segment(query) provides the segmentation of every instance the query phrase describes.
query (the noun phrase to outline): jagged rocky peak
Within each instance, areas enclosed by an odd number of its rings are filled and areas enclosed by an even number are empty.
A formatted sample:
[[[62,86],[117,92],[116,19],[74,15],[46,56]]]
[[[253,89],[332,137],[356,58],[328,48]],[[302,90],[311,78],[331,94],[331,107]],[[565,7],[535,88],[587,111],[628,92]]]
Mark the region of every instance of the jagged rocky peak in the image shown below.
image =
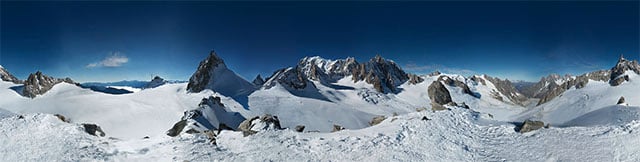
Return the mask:
[[[0,80],[5,81],[12,82],[17,84],[21,84],[22,82],[22,81],[18,79],[10,73],[10,72],[0,65]]]
[[[253,79],[252,83],[257,86],[262,86],[265,82],[261,75],[259,73],[254,80]]]
[[[191,92],[199,92],[205,89],[205,88],[210,81],[210,79],[213,79],[211,75],[212,71],[219,67],[219,66],[222,67],[226,68],[226,65],[225,65],[223,60],[218,56],[217,56],[216,52],[212,50],[209,55],[206,59],[200,62],[197,70],[191,77],[187,86],[187,90]]]
[[[408,74],[409,81],[408,79],[409,84],[417,84],[423,82],[424,80],[423,78],[417,75],[413,74]]]
[[[351,57],[345,59],[331,60],[321,58],[317,56],[304,58],[299,61],[296,67],[283,69],[277,71],[267,80],[265,84],[267,88],[273,87],[274,81],[284,84],[297,89],[305,88],[309,85],[314,85],[308,80],[316,81],[323,83],[332,83],[345,77],[352,76],[352,82],[366,81],[364,82],[374,85],[377,91],[382,93],[395,92],[397,86],[408,81],[411,77],[406,73],[394,62],[383,58],[379,55],[364,63],[360,63]],[[421,82],[421,78],[414,76],[413,82],[417,83]]]
[[[59,83],[65,82],[71,84],[78,85],[78,83],[76,83],[72,80],[70,78],[66,78],[62,79],[50,77],[45,75],[42,72],[38,71],[35,73],[31,73],[28,78],[24,83],[22,94],[27,97],[33,98],[37,96],[45,93],[49,90],[55,85]]]
[[[229,97],[234,97],[235,100],[237,97],[247,95],[255,90],[255,85],[247,81],[232,71],[227,68],[223,60],[217,55],[215,51],[211,51],[209,55],[205,60],[201,61],[197,69],[194,73],[190,78],[187,87],[187,91],[196,93],[203,91],[201,90],[209,89]]]
[[[395,92],[397,86],[409,80],[409,76],[394,62],[383,58],[379,55],[375,55],[377,56],[373,58],[368,62],[364,63],[352,70],[352,77],[354,82],[360,81],[364,81],[375,86],[373,87],[379,92],[385,93],[390,92]]]
[[[625,59],[622,54],[616,65],[611,70],[610,80],[609,81],[610,85],[615,86],[622,84],[625,81],[629,81],[629,77],[624,73],[631,70],[637,74],[640,74],[640,65],[639,65],[637,60],[630,61]]]
[[[460,76],[458,78],[454,78],[446,75],[440,75],[442,76],[438,77],[437,81],[441,82],[447,85],[461,88],[462,92],[469,95],[479,98],[479,96],[478,96],[472,92],[468,86],[463,82],[466,79]]]
[[[527,97],[519,93],[519,92],[512,83],[512,82],[507,79],[503,80],[500,79],[496,77],[495,78],[484,74],[484,78],[495,86],[497,92],[498,92],[507,97],[512,103],[520,105],[523,105],[523,102],[527,100]],[[500,95],[496,93],[493,97],[499,100],[503,100],[501,96]]]
[[[150,82],[146,84],[144,88],[153,88],[158,87],[167,83],[169,82],[167,81],[162,78],[158,76],[155,76]]]

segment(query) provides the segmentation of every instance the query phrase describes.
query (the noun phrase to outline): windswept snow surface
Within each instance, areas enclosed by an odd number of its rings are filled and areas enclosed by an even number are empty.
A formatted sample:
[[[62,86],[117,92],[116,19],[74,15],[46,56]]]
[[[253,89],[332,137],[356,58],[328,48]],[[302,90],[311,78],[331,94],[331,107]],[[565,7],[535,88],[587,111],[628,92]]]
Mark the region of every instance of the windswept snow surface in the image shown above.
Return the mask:
[[[5,161],[25,161],[59,160],[66,161],[83,160],[132,161],[140,160],[149,161],[155,160],[164,161],[296,161],[319,160],[344,161],[636,161],[640,160],[640,147],[636,147],[640,141],[640,122],[636,120],[618,125],[542,129],[522,134],[514,131],[514,125],[490,119],[484,114],[461,108],[452,108],[452,110],[435,112],[428,111],[411,113],[390,118],[375,126],[357,130],[348,130],[332,133],[297,133],[290,129],[279,131],[271,130],[263,131],[251,136],[245,137],[240,132],[224,131],[218,136],[217,146],[209,144],[207,139],[200,135],[184,134],[175,138],[160,136],[143,139],[122,140],[96,137],[83,133],[78,125],[62,122],[52,115],[36,114],[26,114],[22,120],[16,116],[0,120],[0,134],[5,135],[0,140],[0,157]],[[420,120],[424,116],[432,120]]]
[[[147,136],[154,136],[163,135],[175,122],[179,121],[185,110],[196,109],[202,98],[214,95],[218,96],[219,94],[206,90],[200,93],[186,93],[186,83],[170,84],[151,89],[144,90],[137,93],[114,95],[102,93],[80,88],[74,85],[63,83],[58,84],[45,94],[32,99],[23,97],[18,94],[9,88],[19,85],[7,82],[0,82],[0,108],[16,113],[38,113],[61,114],[68,118],[74,123],[93,123],[97,124],[111,137],[131,139],[132,138],[141,138]],[[241,105],[229,98],[221,96],[223,104],[233,111],[244,111]]]

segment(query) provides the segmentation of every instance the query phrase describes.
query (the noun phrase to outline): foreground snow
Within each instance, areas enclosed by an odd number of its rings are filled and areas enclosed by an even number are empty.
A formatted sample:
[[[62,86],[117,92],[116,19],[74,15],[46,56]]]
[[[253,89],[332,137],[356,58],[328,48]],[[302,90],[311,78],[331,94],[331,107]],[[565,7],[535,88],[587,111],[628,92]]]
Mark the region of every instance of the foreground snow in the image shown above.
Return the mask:
[[[82,132],[79,125],[62,122],[52,115],[42,114],[26,114],[22,120],[15,115],[0,119],[0,130],[4,137],[0,139],[0,156],[5,161],[80,160],[98,160],[117,161],[121,160],[202,161],[214,160],[231,161],[263,161],[267,160],[280,161],[329,160],[344,161],[537,161],[547,160],[556,161],[640,161],[640,146],[640,121],[636,120],[615,125],[555,128],[543,129],[523,134],[515,132],[513,124],[493,120],[486,115],[464,109],[455,108],[450,111],[430,112],[418,112],[389,118],[378,125],[358,130],[346,130],[334,133],[298,133],[291,130],[275,131],[266,131],[244,138],[240,132],[224,131],[218,136],[218,146],[211,145],[205,137],[185,134],[175,138],[161,136],[148,139],[136,139],[124,140],[95,137]],[[637,111],[639,107],[626,107]],[[424,116],[432,120],[420,120]]]

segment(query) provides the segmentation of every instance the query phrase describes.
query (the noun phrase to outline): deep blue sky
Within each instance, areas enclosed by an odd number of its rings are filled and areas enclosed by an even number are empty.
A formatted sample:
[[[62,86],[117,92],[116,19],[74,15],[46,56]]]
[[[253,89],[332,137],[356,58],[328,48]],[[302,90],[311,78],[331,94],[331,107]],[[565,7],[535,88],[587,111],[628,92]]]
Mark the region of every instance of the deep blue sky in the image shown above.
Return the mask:
[[[19,3],[1,1],[0,64],[22,79],[32,72],[39,70],[57,77],[70,77],[78,81],[150,80],[152,75],[159,75],[168,79],[187,80],[211,49],[215,49],[231,69],[250,80],[258,74],[267,76],[277,69],[295,65],[301,57],[318,55],[330,59],[353,57],[364,62],[378,53],[384,57],[393,60],[409,72],[426,73],[436,70],[467,74],[487,74],[509,79],[534,80],[551,73],[578,74],[599,69],[607,69],[613,66],[621,53],[630,59],[638,59],[640,55],[639,2],[411,2],[359,2],[355,3],[335,2],[281,2],[277,3],[261,2],[35,2]],[[115,60],[102,62],[108,56]]]

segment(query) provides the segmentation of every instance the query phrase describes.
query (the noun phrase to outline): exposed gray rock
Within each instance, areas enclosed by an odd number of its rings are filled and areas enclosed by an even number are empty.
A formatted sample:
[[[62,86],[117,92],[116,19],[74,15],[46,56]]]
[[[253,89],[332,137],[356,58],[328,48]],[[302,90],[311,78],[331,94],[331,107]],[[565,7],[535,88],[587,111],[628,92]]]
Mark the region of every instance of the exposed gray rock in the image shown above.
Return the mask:
[[[223,60],[214,52],[216,51],[211,51],[209,55],[205,60],[201,61],[196,71],[191,77],[187,86],[187,90],[191,92],[199,92],[205,89],[205,88],[212,78],[211,75],[211,71],[218,67],[219,66],[225,66]]]
[[[257,116],[253,118],[245,120],[239,125],[238,129],[243,132],[244,137],[258,133],[259,131],[266,130],[282,130],[282,128],[280,124],[280,121],[277,116],[275,116],[268,114],[266,114],[261,117]]]
[[[91,124],[83,123],[85,124],[81,124],[84,128],[87,133],[95,136],[104,137],[105,135],[104,131],[97,125],[95,124]]]
[[[386,117],[384,116],[375,116],[377,117],[373,117],[372,121],[369,122],[369,125],[372,126],[376,125],[380,123],[386,119]]]
[[[254,80],[253,79],[252,83],[257,86],[262,86],[265,82],[263,78],[262,78],[260,74],[258,74]]]
[[[523,105],[523,102],[529,99],[525,96],[519,93],[517,89],[515,87],[508,79],[502,80],[501,79],[488,76],[485,75],[485,78],[495,86],[497,91],[508,98],[512,103],[520,105]],[[496,95],[495,97],[499,96],[500,95]],[[501,100],[503,99],[495,98]]]
[[[169,136],[174,137],[180,134],[183,130],[187,124],[187,121],[185,120],[181,120],[174,124],[172,128],[168,130],[166,134]]]
[[[446,88],[442,83],[438,81],[434,81],[431,85],[428,86],[428,94],[431,101],[431,103],[442,105],[452,102],[452,100],[449,92]]]
[[[408,74],[409,80],[407,81],[411,84],[417,84],[423,82],[424,80],[423,78],[417,75],[413,74]]]
[[[333,130],[330,132],[337,132],[345,129],[345,128],[339,125],[333,125]]]
[[[24,86],[22,90],[22,95],[32,98],[45,93],[50,90],[53,86],[59,83],[65,82],[71,84],[78,85],[80,85],[69,78],[60,79],[47,76],[43,74],[39,71],[36,72],[29,75],[28,79],[24,82]]]
[[[303,132],[305,128],[305,126],[303,125],[298,125],[295,127],[295,131],[298,132]]]
[[[14,76],[8,71],[1,66],[0,67],[0,79],[1,81],[5,81],[12,82],[18,84],[22,84],[22,81],[18,79]]]
[[[477,83],[481,83],[482,85],[486,86],[486,81],[480,77],[475,75],[471,77],[471,80]]]
[[[167,135],[174,137],[186,130],[185,133],[202,133],[209,130],[233,130],[237,129],[240,123],[246,119],[243,116],[236,112],[233,112],[226,110],[224,104],[221,103],[220,97],[214,96],[210,96],[207,98],[203,98],[199,104],[197,109],[189,110],[185,111],[180,121],[177,122],[171,129],[167,131]]]
[[[626,71],[630,70],[636,73],[636,74],[640,74],[640,65],[637,60],[632,61],[626,60],[622,54],[616,65],[610,70],[611,72],[610,79],[610,83],[612,86],[616,86],[622,84],[622,82],[627,81],[629,80],[628,76],[624,74]]]
[[[596,71],[588,73],[572,78],[558,86],[550,87],[551,89],[547,91],[541,96],[540,100],[537,105],[540,105],[549,101],[553,99],[572,87],[574,87],[577,89],[583,88],[590,81],[588,80],[602,81],[606,81],[609,77],[610,73],[609,71],[599,70],[601,71]]]
[[[622,96],[621,96],[617,103],[618,104],[622,104],[626,103],[625,100],[626,99]]]
[[[70,123],[70,120],[64,116],[60,114],[54,114],[54,116],[55,116],[62,121],[68,123]]]
[[[450,86],[458,87],[461,88],[463,93],[476,97],[478,97],[480,96],[476,96],[464,82],[454,79],[455,78],[451,78],[448,76],[443,76],[445,75],[438,77],[438,81],[440,81]]]
[[[427,74],[430,76],[437,76],[441,74],[439,71],[434,71],[434,72]]]
[[[525,120],[523,124],[521,125],[519,131],[517,132],[524,133],[539,129],[545,127],[544,122],[540,121]]]

